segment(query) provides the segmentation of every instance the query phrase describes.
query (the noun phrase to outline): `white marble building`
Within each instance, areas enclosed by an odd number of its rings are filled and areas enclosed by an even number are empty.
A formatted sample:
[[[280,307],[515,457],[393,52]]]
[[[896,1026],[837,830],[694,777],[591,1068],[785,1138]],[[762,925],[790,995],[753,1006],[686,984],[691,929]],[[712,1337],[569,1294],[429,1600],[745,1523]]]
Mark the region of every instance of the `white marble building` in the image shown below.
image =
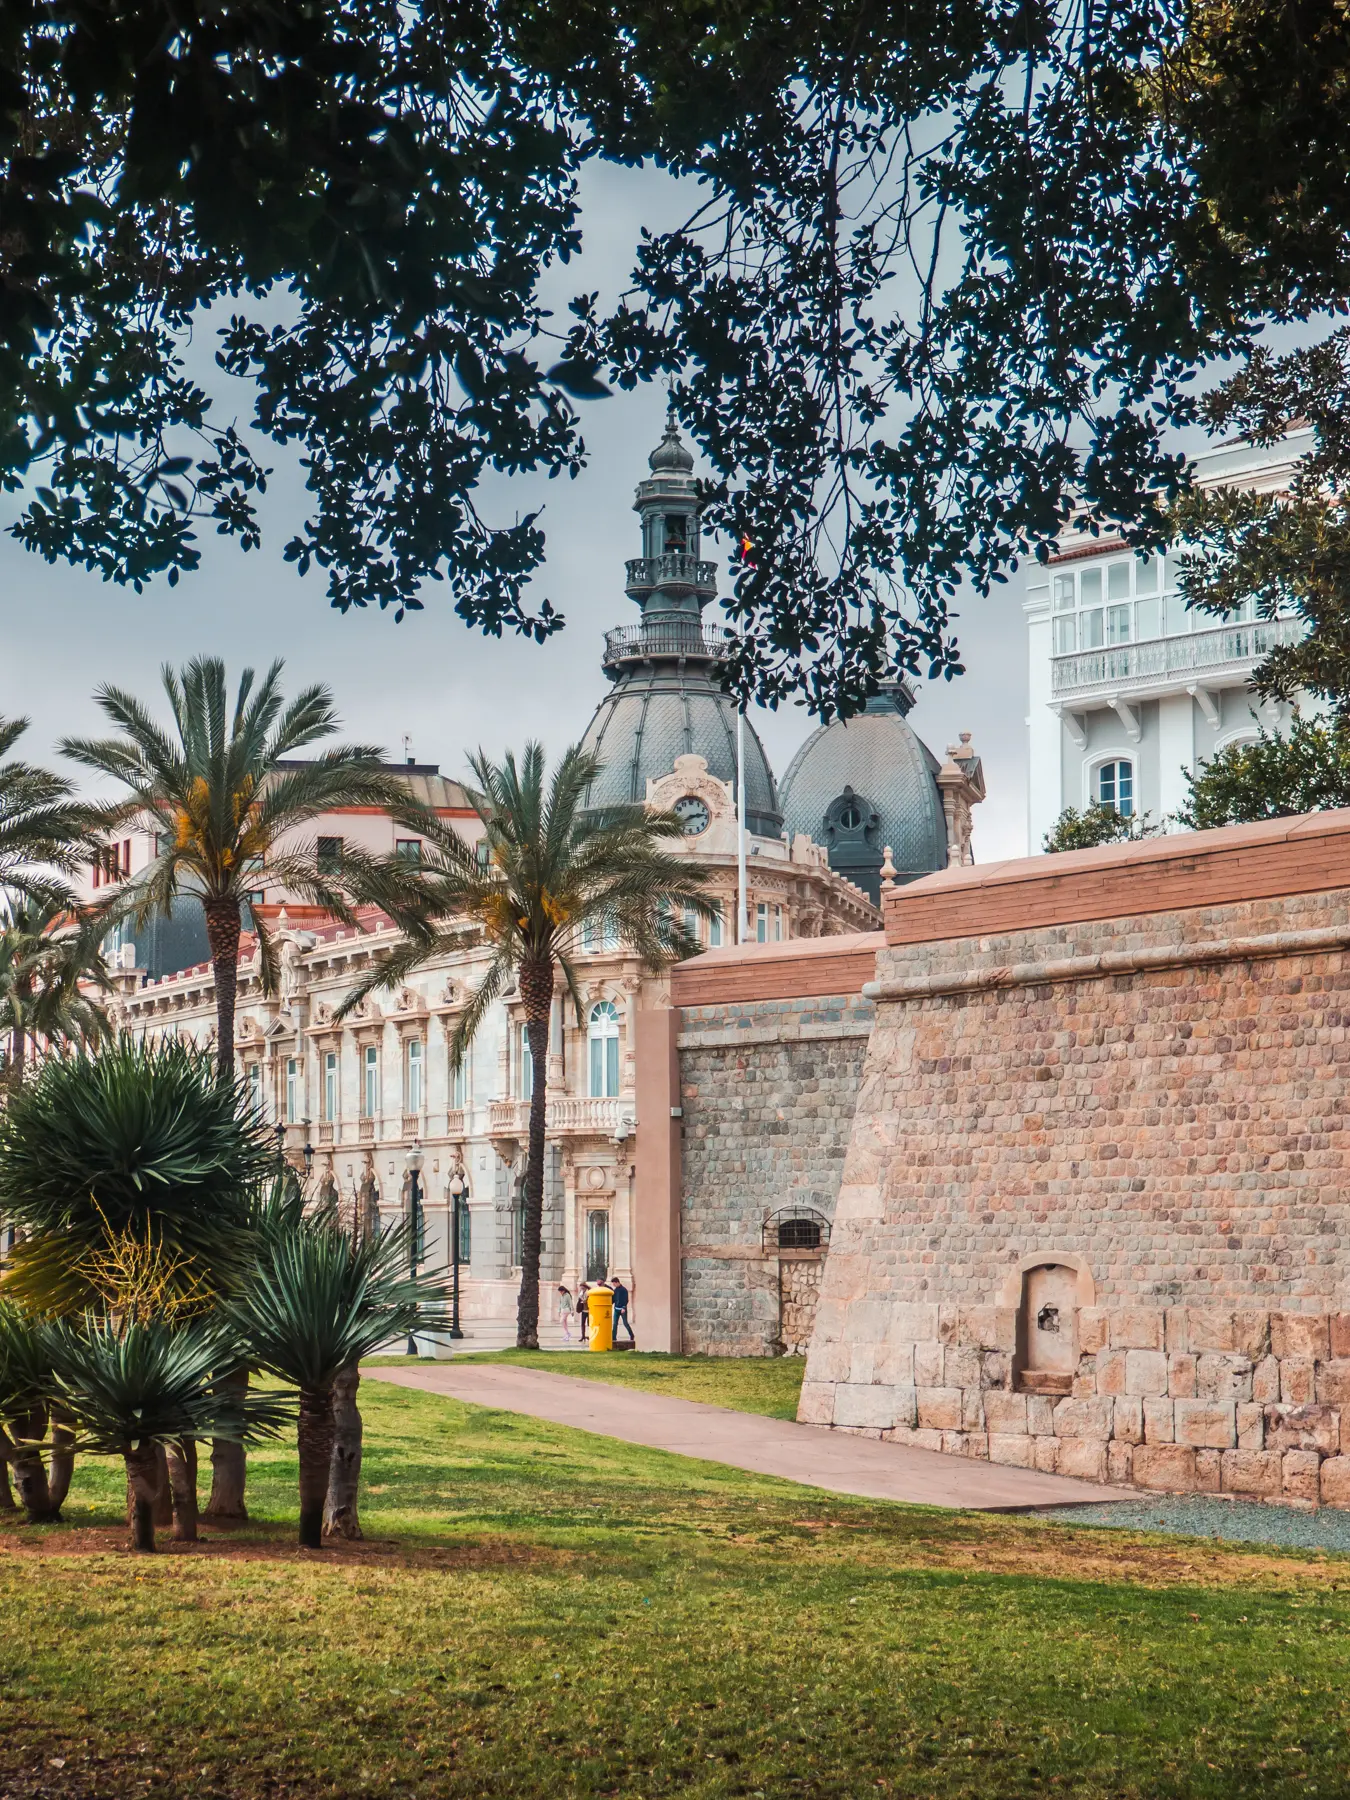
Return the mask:
[[[1028,849],[1035,854],[1062,811],[1100,800],[1161,824],[1186,800],[1184,772],[1229,744],[1256,737],[1259,721],[1275,728],[1288,720],[1289,708],[1258,703],[1249,686],[1250,673],[1276,643],[1293,641],[1303,628],[1295,618],[1259,622],[1247,614],[1225,621],[1187,611],[1176,592],[1174,559],[1138,557],[1118,538],[1067,533],[1059,556],[1028,568],[1025,602],[1029,648]],[[1310,442],[1309,433],[1295,433],[1277,450],[1231,445],[1197,459],[1200,482],[1269,491],[1283,488]]]

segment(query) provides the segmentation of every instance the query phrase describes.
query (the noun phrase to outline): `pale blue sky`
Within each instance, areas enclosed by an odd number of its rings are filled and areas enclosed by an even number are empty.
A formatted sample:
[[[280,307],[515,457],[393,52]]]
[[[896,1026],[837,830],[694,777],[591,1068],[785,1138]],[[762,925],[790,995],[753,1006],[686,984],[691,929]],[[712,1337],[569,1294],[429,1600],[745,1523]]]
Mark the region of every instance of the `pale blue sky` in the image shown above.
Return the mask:
[[[582,423],[592,459],[578,482],[514,480],[487,497],[502,519],[543,503],[549,561],[533,585],[566,613],[567,629],[543,646],[481,637],[454,618],[443,583],[429,586],[423,611],[396,625],[391,614],[335,613],[327,604],[321,572],[300,579],[279,553],[305,495],[297,476],[273,482],[263,549],[249,554],[206,535],[202,570],[171,589],[161,580],[139,595],[63,565],[50,567],[0,536],[0,715],[29,714],[34,724],[22,747],[32,758],[53,760],[57,738],[100,728],[91,691],[107,679],[154,700],[160,663],[216,652],[234,668],[285,657],[290,686],[321,679],[333,688],[349,734],[400,754],[405,732],[415,756],[458,775],[466,746],[497,752],[535,735],[553,752],[580,736],[606,685],[598,663],[603,631],[636,616],[623,591],[623,561],[638,552],[632,491],[662,430],[663,394],[649,388],[585,406]],[[923,683],[911,723],[938,755],[962,728],[971,731],[984,760],[990,798],[976,815],[975,850],[980,862],[1025,852],[1026,659],[1019,575],[988,599],[967,604],[957,626],[968,674],[954,683]],[[599,287],[607,298],[623,281],[640,225],[663,225],[679,216],[673,184],[649,175],[600,166],[587,176],[584,261],[564,272],[559,294]],[[814,723],[796,707],[754,717],[777,775]],[[714,542],[711,554],[725,565],[725,550]]]

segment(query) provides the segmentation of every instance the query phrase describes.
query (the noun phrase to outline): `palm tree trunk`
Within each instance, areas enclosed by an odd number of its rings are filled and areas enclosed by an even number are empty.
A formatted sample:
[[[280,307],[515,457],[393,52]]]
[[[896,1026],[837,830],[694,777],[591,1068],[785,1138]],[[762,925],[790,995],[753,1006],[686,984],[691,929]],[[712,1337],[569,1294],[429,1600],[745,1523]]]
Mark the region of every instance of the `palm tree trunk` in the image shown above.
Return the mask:
[[[54,1406],[51,1415],[51,1427],[52,1445],[49,1482],[50,1502],[53,1508],[59,1511],[67,1496],[72,1478],[75,1458],[73,1420],[65,1410]]]
[[[302,1387],[300,1393],[298,1432],[300,1523],[299,1542],[304,1547],[321,1548],[325,1501],[327,1495],[334,1441],[334,1423],[331,1387]]]
[[[224,1439],[214,1439],[211,1448],[212,1486],[205,1513],[206,1517],[217,1522],[246,1522],[248,1517],[245,1501],[246,1473],[246,1454],[242,1443]],[[220,1391],[236,1393],[241,1399],[247,1393],[249,1378],[248,1367],[242,1367],[220,1377],[215,1386]]]
[[[13,1439],[6,1438],[6,1457],[12,1467],[21,1505],[30,1524],[58,1522],[60,1518],[59,1507],[53,1504],[47,1470],[40,1447],[47,1431],[47,1418],[44,1412],[36,1412],[11,1422],[16,1434]]]
[[[355,1541],[362,1537],[358,1513],[358,1495],[363,1443],[362,1421],[356,1400],[360,1377],[358,1364],[353,1362],[343,1366],[334,1381],[332,1393],[334,1436],[324,1513],[323,1534],[325,1538],[340,1537]]]
[[[520,1290],[518,1304],[517,1348],[538,1349],[539,1299],[547,1081],[548,1023],[552,1004],[553,964],[543,962],[521,968],[520,984],[532,1061],[533,1079],[529,1122]]]
[[[231,895],[213,897],[203,903],[216,995],[217,1027],[217,1071],[221,1082],[233,1079],[235,1067],[234,1041],[238,959],[241,931],[241,915],[238,897]]]
[[[160,1484],[160,1465],[156,1444],[143,1444],[124,1453],[129,1495],[131,1501],[129,1521],[132,1527],[132,1548],[139,1552],[153,1552],[155,1548],[155,1513]]]
[[[190,1439],[167,1447],[167,1460],[172,1499],[172,1533],[174,1541],[193,1542],[198,1540],[197,1466],[197,1449],[195,1441]]]
[[[8,1441],[1,1432],[0,1435],[0,1462],[0,1513],[13,1513],[17,1508],[9,1477]]]
[[[22,1026],[16,1025],[11,1032],[9,1066],[6,1073],[9,1086],[16,1090],[21,1084],[24,1072],[26,1051],[26,1033]]]

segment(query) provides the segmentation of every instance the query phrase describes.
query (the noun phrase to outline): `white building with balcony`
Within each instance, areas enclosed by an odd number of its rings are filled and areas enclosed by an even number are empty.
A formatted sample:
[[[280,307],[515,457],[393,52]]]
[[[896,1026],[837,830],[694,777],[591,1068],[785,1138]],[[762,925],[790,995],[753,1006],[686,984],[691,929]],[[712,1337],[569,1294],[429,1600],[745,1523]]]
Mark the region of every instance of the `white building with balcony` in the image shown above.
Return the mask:
[[[1136,556],[1120,538],[1069,533],[1058,556],[1029,570],[1025,603],[1029,650],[1028,844],[1035,854],[1064,809],[1104,801],[1129,816],[1145,815],[1161,825],[1187,800],[1186,774],[1222,748],[1288,722],[1289,707],[1259,702],[1250,686],[1250,674],[1276,644],[1295,641],[1304,628],[1298,619],[1255,620],[1249,608],[1226,621],[1188,610],[1177,591],[1175,558]],[[1200,483],[1278,492],[1286,485],[1312,438],[1307,432],[1291,434],[1276,451],[1237,443],[1196,459]]]

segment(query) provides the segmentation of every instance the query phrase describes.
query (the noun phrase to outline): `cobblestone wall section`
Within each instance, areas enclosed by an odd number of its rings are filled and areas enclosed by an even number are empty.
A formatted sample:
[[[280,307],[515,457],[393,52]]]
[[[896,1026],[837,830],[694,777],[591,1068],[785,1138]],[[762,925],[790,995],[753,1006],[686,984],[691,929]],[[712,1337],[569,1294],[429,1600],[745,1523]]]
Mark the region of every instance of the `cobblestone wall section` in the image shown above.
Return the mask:
[[[688,1352],[727,1355],[775,1355],[782,1346],[779,1258],[764,1251],[764,1219],[783,1205],[809,1206],[832,1220],[875,1006],[855,994],[685,1008],[679,1041],[682,1112],[682,1318],[684,1346]],[[800,1342],[816,1290],[808,1277],[794,1275],[789,1298],[792,1329]]]

